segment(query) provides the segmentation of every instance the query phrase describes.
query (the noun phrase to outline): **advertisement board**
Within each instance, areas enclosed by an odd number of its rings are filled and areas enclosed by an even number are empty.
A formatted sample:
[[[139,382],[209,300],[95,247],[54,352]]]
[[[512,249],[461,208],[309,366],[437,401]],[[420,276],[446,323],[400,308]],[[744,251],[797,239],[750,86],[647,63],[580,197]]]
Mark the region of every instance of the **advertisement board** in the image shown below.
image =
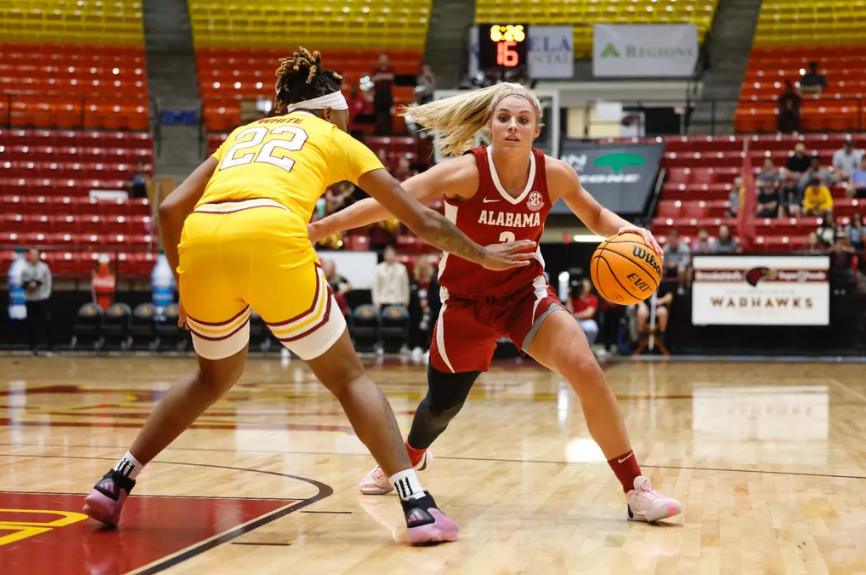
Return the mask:
[[[604,207],[616,213],[633,214],[642,213],[649,196],[652,192],[656,174],[664,151],[664,144],[602,144],[573,140],[564,140],[561,145],[560,159],[573,167],[578,174],[585,189]],[[569,210],[560,200],[553,208],[552,213],[563,213]]]
[[[594,28],[593,51],[593,73],[597,77],[692,77],[699,54],[697,27],[693,24],[661,25],[620,25],[596,24]]]
[[[830,308],[830,260],[828,256],[759,256],[693,256],[694,277],[692,287],[692,323],[697,326],[709,325],[778,326],[829,326]]]

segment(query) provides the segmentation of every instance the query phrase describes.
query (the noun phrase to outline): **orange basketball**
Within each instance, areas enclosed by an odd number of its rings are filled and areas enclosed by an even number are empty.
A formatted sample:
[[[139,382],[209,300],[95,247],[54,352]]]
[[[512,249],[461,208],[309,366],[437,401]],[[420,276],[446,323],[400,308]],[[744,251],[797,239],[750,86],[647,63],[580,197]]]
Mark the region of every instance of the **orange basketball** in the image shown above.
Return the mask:
[[[661,259],[651,247],[647,245],[640,235],[632,233],[609,237],[598,246],[591,260],[590,268],[592,281],[601,296],[613,303],[621,305],[632,305],[646,300],[656,291],[662,276]]]

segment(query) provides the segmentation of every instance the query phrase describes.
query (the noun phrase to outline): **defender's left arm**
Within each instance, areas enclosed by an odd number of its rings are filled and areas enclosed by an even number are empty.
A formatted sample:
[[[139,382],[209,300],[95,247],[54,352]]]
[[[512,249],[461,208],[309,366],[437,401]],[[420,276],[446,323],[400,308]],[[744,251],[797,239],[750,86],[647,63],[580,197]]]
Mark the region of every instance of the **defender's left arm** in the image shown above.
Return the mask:
[[[547,157],[547,176],[548,188],[552,204],[561,198],[575,215],[594,233],[605,238],[626,233],[635,233],[642,236],[645,242],[655,250],[658,255],[662,256],[663,252],[660,246],[652,234],[646,229],[638,227],[603,207],[583,188],[578,176],[572,167],[564,161]]]

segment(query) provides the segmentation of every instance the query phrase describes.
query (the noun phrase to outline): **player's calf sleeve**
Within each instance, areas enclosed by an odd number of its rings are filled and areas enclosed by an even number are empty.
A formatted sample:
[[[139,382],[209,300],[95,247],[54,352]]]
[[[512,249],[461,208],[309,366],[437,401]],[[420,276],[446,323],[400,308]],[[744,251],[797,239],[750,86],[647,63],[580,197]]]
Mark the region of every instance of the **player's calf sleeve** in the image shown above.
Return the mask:
[[[433,366],[428,364],[428,394],[420,403],[415,415],[407,441],[408,445],[415,449],[427,449],[444,430],[461,409],[474,383],[481,372],[446,373],[436,370]]]

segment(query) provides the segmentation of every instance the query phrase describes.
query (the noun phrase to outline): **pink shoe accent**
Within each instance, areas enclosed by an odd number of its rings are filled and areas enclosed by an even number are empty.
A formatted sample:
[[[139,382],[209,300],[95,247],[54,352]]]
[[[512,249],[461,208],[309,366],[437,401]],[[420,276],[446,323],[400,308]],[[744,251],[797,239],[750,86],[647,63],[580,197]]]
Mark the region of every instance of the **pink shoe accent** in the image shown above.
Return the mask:
[[[122,508],[126,498],[126,494],[122,489],[117,502],[94,489],[86,498],[84,503],[83,512],[90,517],[105,524],[113,526],[117,526],[119,522]],[[103,484],[103,489],[107,486]]]
[[[407,529],[408,541],[410,545],[422,545],[457,541],[459,528],[455,522],[439,510],[431,507],[428,512],[435,519],[434,523]]]

